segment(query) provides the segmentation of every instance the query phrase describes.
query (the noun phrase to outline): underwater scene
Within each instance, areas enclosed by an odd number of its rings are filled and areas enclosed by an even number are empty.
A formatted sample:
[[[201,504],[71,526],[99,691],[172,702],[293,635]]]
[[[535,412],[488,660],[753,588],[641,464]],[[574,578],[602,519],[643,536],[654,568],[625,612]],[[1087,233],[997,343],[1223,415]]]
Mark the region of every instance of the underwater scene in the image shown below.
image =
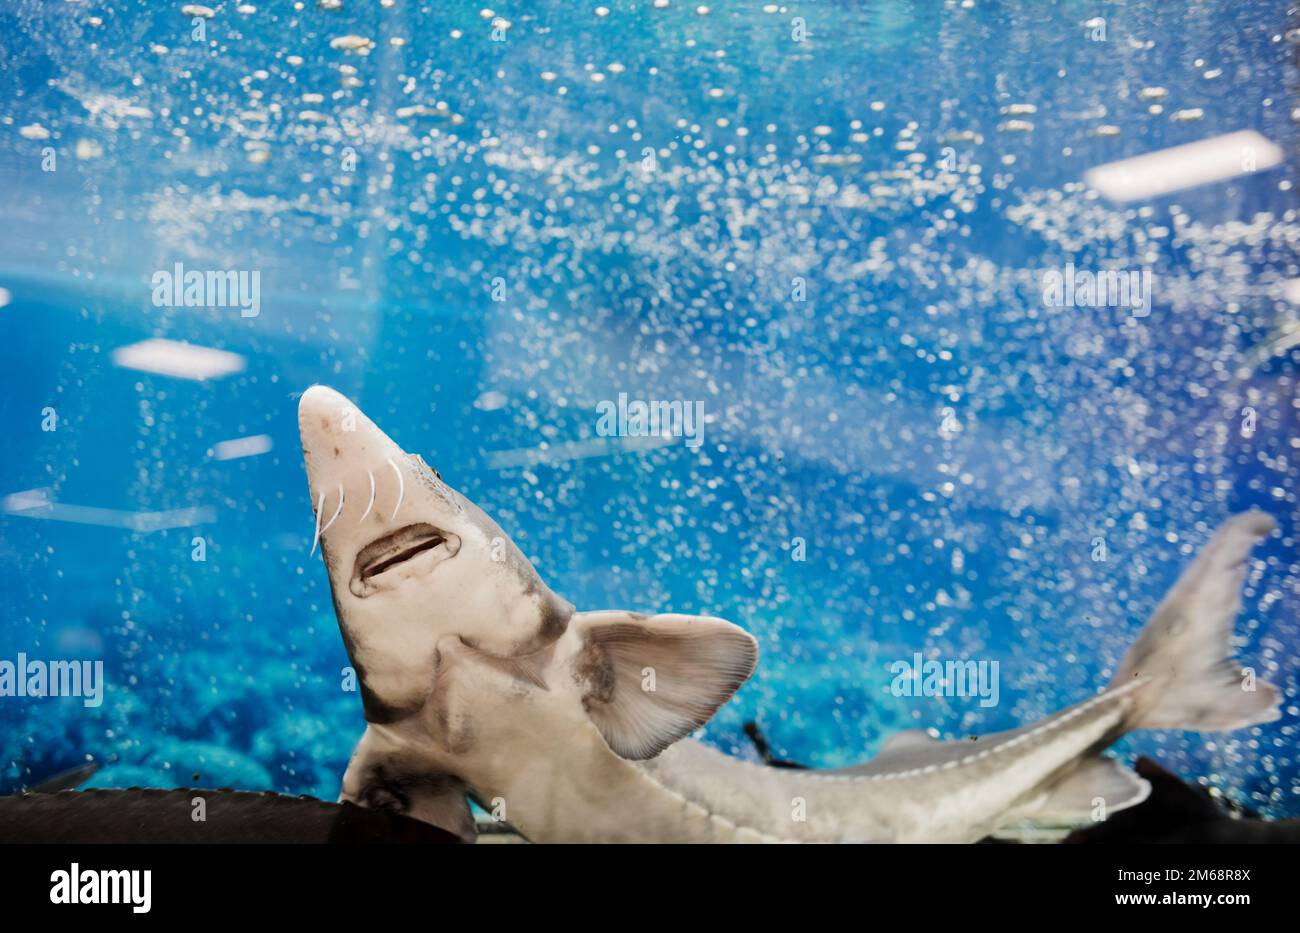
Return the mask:
[[[93,761],[88,787],[227,787],[338,800],[354,746],[431,690],[407,665],[454,663],[422,622],[487,606],[460,643],[498,658],[586,636],[573,671],[612,657],[606,688],[661,671],[672,709],[592,715],[613,753],[642,760],[690,733],[689,754],[844,770],[873,758],[902,729],[980,748],[976,737],[1020,728],[1095,697],[1112,680],[1159,711],[1099,733],[1124,764],[1144,756],[1270,820],[1300,818],[1300,198],[1300,16],[1282,3],[984,0],[781,3],[665,0],[476,4],[386,0],[210,2],[0,0],[0,419],[6,437],[0,478],[0,795]],[[1189,660],[1209,613],[1243,699],[1178,686],[1181,719],[1144,686],[1166,662],[1139,633],[1151,618]],[[454,706],[449,748],[523,741],[482,721],[506,689]],[[1161,601],[1226,522],[1250,540]],[[584,617],[597,609],[668,615],[651,664],[631,649],[641,616]],[[407,574],[439,560],[430,575],[456,587],[413,594]],[[483,819],[498,795],[456,771]],[[472,575],[475,543],[507,555]],[[355,435],[362,469],[334,475]],[[361,617],[393,593],[407,586],[400,608]],[[364,521],[390,522],[349,544]]]

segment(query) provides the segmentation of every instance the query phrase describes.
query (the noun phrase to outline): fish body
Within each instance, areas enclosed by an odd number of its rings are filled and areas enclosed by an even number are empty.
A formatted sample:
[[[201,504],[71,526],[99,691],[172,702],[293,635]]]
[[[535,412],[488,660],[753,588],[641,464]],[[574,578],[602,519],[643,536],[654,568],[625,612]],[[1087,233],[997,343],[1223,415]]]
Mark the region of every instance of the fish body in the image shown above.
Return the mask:
[[[754,672],[757,642],[740,628],[715,617],[621,611],[578,612],[545,587],[536,571],[495,523],[332,390],[314,386],[301,398],[300,424],[318,531],[345,643],[359,672],[369,725],[345,773],[340,800],[410,815],[471,839],[475,831],[466,796],[539,842],[974,842],[1006,822],[1037,816],[1084,818],[1134,807],[1149,794],[1148,782],[1100,753],[1125,733],[1142,728],[1230,730],[1278,718],[1280,697],[1273,685],[1247,677],[1232,659],[1229,645],[1250,549],[1275,526],[1262,512],[1243,513],[1225,523],[1156,609],[1107,687],[1036,723],[969,741],[940,742],[921,732],[901,732],[864,765],[836,770],[775,769],[755,765],[689,740]],[[398,492],[395,508],[374,507],[375,473],[385,462],[411,499]]]
[[[612,754],[599,732],[573,717],[563,744],[558,743],[555,711],[540,713],[546,729],[534,729],[532,718],[515,718],[520,735],[510,735],[509,755],[463,749],[453,756],[404,757],[399,750],[415,741],[428,745],[426,729],[378,735],[372,725],[345,782],[345,796],[352,781],[360,795],[376,762],[438,771],[453,766],[466,776],[470,794],[486,809],[511,822],[526,838],[536,842],[654,842],[763,843],[804,842],[975,842],[1018,815],[1032,815],[1041,790],[1121,722],[1137,686],[1104,694],[1027,727],[970,741],[898,743],[862,767],[837,770],[775,769],[731,756],[695,740],[680,740],[652,759],[634,762]],[[1145,798],[1146,784],[1110,759],[1098,759],[1088,793],[1109,792],[1115,811]],[[1094,806],[1090,798],[1075,801],[1075,812]]]

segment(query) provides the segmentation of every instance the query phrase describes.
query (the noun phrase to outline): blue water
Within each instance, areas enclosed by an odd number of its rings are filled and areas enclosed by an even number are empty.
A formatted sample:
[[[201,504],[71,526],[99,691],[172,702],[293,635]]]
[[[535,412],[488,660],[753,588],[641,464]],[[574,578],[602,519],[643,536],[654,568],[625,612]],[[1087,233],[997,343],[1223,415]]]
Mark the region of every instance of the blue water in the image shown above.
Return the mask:
[[[1087,191],[1081,175],[1102,162],[1246,128],[1296,152],[1296,26],[1278,3],[911,3],[711,4],[704,15],[692,3],[520,4],[484,16],[474,4],[344,1],[342,10],[255,1],[255,13],[217,4],[199,39],[179,3],[78,4],[0,1],[0,426],[0,497],[34,490],[61,509],[0,509],[0,657],[102,659],[108,687],[98,709],[73,699],[0,698],[0,789],[12,789],[94,756],[99,784],[267,788],[332,798],[363,722],[359,697],[340,688],[346,662],[321,561],[308,555],[314,523],[296,437],[295,394],[316,381],[333,385],[500,521],[558,592],[581,607],[704,612],[737,621],[761,640],[759,673],[703,731],[706,741],[752,756],[740,724],[756,717],[780,755],[827,767],[864,759],[896,728],[935,726],[946,738],[1010,727],[1087,696],[1108,679],[1139,625],[1220,520],[1253,505],[1275,514],[1282,530],[1255,552],[1237,630],[1243,658],[1287,693],[1281,722],[1224,735],[1143,732],[1123,741],[1121,755],[1151,754],[1274,815],[1300,815],[1300,558],[1297,554],[1300,351],[1285,348],[1298,316],[1279,284],[1300,274],[1295,163],[1125,208]],[[596,404],[619,396],[704,401],[704,443],[642,449],[596,438]],[[1153,270],[1151,315],[1043,304],[1040,273],[1064,266]],[[1001,702],[893,696],[889,664],[914,654],[999,662]],[[156,307],[150,277],[175,265],[260,272],[261,311]],[[202,382],[117,367],[113,351],[153,336],[219,348],[243,357],[243,371]],[[219,461],[214,444],[267,434],[268,453]],[[130,514],[175,511],[179,527],[133,532]],[[330,47],[346,34],[373,40],[367,56]],[[540,450],[525,467],[500,452]],[[1105,42],[1082,23],[1104,14]]]

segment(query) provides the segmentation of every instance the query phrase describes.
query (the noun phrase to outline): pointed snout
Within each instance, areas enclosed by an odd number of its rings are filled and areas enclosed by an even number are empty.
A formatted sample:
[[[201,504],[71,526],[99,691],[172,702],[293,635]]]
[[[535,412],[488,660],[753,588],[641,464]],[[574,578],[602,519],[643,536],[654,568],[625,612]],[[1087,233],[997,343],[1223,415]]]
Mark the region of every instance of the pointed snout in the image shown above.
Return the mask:
[[[354,471],[383,467],[389,458],[404,457],[404,451],[349,400],[337,391],[320,384],[308,389],[301,398],[298,411],[300,435],[309,474],[314,487],[317,481],[338,478],[331,475],[341,470]]]
[[[329,387],[317,384],[302,394],[298,411],[299,428],[312,502],[322,534],[331,521],[343,517],[345,507],[352,512],[351,521],[390,519],[398,507],[404,483],[400,475],[404,465],[405,452],[347,398]]]
[[[309,423],[319,423],[323,431],[330,427],[319,420],[323,418],[328,419],[350,406],[355,407],[346,397],[328,386],[318,384],[310,387],[302,394],[299,401],[298,412],[300,430]]]

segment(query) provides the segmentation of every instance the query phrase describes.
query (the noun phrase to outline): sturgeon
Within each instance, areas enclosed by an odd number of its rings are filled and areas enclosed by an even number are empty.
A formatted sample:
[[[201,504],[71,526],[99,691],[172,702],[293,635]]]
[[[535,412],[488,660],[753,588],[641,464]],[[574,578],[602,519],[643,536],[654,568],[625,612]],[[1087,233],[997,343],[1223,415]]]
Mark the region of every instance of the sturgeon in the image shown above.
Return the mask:
[[[412,816],[471,839],[475,832],[467,797],[538,842],[973,842],[1005,823],[1029,817],[1080,818],[1123,810],[1147,798],[1149,783],[1101,752],[1134,729],[1234,730],[1279,717],[1278,690],[1232,661],[1229,643],[1251,547],[1275,528],[1271,518],[1255,510],[1229,518],[1161,602],[1105,689],[1035,723],[970,740],[940,742],[921,731],[900,732],[862,766],[831,770],[774,769],[732,757],[687,737],[706,723],[754,671],[759,655],[754,637],[725,620],[706,616],[609,611],[579,612],[549,590],[531,564],[498,526],[419,457],[406,453],[342,394],[316,385],[300,398],[299,425],[320,545],[343,638],[357,672],[368,724],[344,776],[340,800]]]

